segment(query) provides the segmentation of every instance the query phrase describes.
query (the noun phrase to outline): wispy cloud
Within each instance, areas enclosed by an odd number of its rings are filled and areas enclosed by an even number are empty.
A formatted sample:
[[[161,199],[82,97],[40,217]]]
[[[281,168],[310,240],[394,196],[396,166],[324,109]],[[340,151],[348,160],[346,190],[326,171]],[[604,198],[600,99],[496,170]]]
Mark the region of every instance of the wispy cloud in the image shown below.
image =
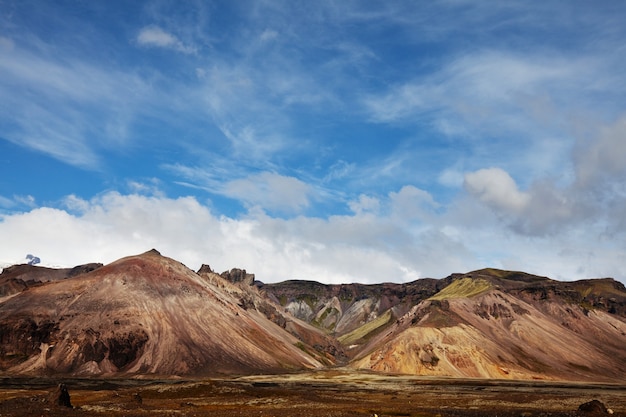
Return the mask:
[[[168,165],[163,168],[175,173],[190,183],[192,187],[200,187],[213,195],[224,196],[240,203],[249,210],[254,210],[258,209],[278,215],[298,215],[307,209],[313,200],[319,198],[316,187],[297,178],[268,171],[249,173],[245,167],[239,167],[227,163],[221,164],[217,163],[210,167],[195,167],[180,165]]]
[[[165,31],[161,28],[157,26],[148,26],[141,29],[137,36],[136,42],[141,46],[148,47],[154,47],[170,49],[187,54],[195,53],[197,52],[196,48],[184,44],[174,35]]]
[[[250,206],[259,206],[264,209],[273,211],[298,213],[305,209],[309,204],[309,196],[311,193],[311,188],[303,182],[293,177],[289,177],[269,172],[262,172],[262,173],[250,176],[246,178],[233,180],[225,183],[223,193],[228,196],[244,202]]]
[[[525,97],[549,95],[555,100],[567,100],[569,95],[563,96],[563,91],[572,90],[572,94],[582,94],[596,72],[588,71],[590,63],[579,57],[571,58],[525,54],[514,54],[492,50],[482,51],[459,57],[446,64],[443,69],[430,75],[403,83],[380,95],[369,96],[364,102],[374,120],[380,122],[407,122],[416,118],[436,121],[446,118],[451,118],[461,125],[469,125],[475,128],[486,122],[491,129],[498,128],[508,131],[522,127],[520,120],[528,120],[532,115],[525,114],[523,103]]]
[[[40,151],[73,165],[89,169],[97,169],[101,166],[96,150],[122,145],[128,140],[127,129],[130,122],[149,94],[149,87],[138,77],[132,74],[108,69],[104,70],[81,59],[70,56],[55,56],[45,57],[33,54],[24,48],[17,46],[9,50],[0,50],[0,73],[5,81],[0,84],[0,91],[3,97],[1,122],[5,128],[2,136],[14,143]],[[120,95],[121,90],[125,92],[124,97]]]

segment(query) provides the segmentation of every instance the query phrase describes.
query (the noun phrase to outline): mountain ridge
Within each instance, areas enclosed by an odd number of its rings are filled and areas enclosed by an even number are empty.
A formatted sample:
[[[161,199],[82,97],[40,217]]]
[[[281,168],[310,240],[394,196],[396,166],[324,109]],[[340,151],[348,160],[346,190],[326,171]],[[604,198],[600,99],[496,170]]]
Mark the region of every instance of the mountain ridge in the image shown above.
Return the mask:
[[[27,265],[3,271],[0,275],[0,339],[0,372],[15,375],[62,374],[105,377],[140,376],[214,375],[288,372],[337,366],[378,372],[459,377],[522,379],[620,381],[626,372],[626,287],[612,278],[559,281],[522,272],[488,268],[438,279],[426,278],[407,283],[356,284],[323,284],[313,281],[293,280],[265,285],[244,270],[235,268],[218,274],[205,264],[196,273],[180,263],[154,250],[123,258],[106,265],[90,264],[62,271]]]

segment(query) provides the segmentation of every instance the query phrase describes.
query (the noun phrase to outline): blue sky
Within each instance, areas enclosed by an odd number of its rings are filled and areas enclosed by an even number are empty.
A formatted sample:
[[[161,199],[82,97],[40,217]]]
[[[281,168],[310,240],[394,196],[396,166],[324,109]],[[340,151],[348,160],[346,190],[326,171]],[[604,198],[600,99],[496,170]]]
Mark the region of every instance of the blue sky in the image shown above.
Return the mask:
[[[626,26],[626,3],[611,1],[484,2],[463,0],[375,2],[351,1],[0,1],[0,261],[12,262],[31,252],[48,264],[67,265],[96,261],[107,262],[154,247],[195,269],[206,262],[219,271],[241,266],[267,282],[294,278],[333,282],[399,282],[489,267],[521,270],[566,280],[610,276],[626,281]]]

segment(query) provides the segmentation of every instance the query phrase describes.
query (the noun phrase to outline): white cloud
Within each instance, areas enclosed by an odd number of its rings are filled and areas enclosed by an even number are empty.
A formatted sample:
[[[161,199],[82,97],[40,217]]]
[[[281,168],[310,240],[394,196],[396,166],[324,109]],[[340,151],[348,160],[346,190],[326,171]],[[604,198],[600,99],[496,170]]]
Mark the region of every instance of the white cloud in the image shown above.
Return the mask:
[[[71,266],[88,262],[110,262],[121,257],[155,248],[195,269],[206,262],[219,271],[240,267],[256,274],[259,280],[270,282],[296,278],[338,283],[356,281],[370,283],[389,281],[401,282],[419,277],[442,277],[454,272],[464,272],[488,266],[516,269],[563,279],[612,275],[626,280],[626,268],[620,248],[626,242],[623,235],[604,240],[593,226],[548,237],[529,237],[515,234],[486,219],[478,209],[474,214],[484,218],[478,226],[470,215],[462,219],[451,214],[439,214],[425,227],[406,227],[412,220],[382,213],[362,212],[346,216],[334,216],[324,219],[301,216],[288,219],[273,218],[261,211],[253,211],[239,219],[216,215],[192,197],[174,199],[109,192],[88,201],[72,195],[65,200],[70,211],[43,207],[19,214],[0,215],[0,235],[12,237],[0,241],[2,260],[20,259],[26,253],[35,253],[48,264]],[[407,196],[415,204],[431,205],[430,198],[410,185],[380,202],[381,206],[408,207],[398,202]],[[467,200],[454,208],[468,213],[472,203]]]
[[[626,180],[626,115],[622,115],[616,122],[609,126],[602,127],[597,135],[590,141],[581,141],[574,155],[577,179],[577,186],[584,188],[588,188],[602,183],[606,184],[607,181]]]
[[[360,214],[369,212],[375,214],[379,212],[380,208],[380,202],[378,198],[368,196],[361,194],[357,201],[350,201],[348,204],[351,210],[356,214]]]
[[[596,133],[580,141],[573,151],[565,155],[572,172],[560,178],[546,175],[535,178],[530,181],[525,191],[521,191],[509,173],[499,168],[483,169],[466,174],[464,184],[466,191],[474,198],[492,209],[510,230],[523,235],[540,236],[548,234],[561,235],[567,230],[587,230],[599,235],[623,236],[626,229],[626,215],[616,207],[622,207],[626,202],[626,149],[623,145],[625,140],[626,117],[621,116],[614,122],[606,125],[596,126]]]
[[[433,214],[433,210],[437,208],[438,206],[431,194],[426,191],[417,188],[413,186],[404,186],[397,192],[392,192],[389,194],[392,216],[400,221],[425,220]]]
[[[174,35],[165,31],[157,26],[148,26],[143,28],[142,28],[137,36],[137,43],[142,46],[163,48],[175,50],[187,54],[196,52],[196,49],[190,46],[184,44]]]
[[[357,216],[333,219],[328,221],[301,217],[290,220],[274,219],[262,213],[252,213],[245,218],[235,219],[215,215],[192,198],[172,199],[120,194],[112,192],[88,201],[72,196],[67,199],[67,204],[75,210],[76,214],[53,208],[39,208],[26,213],[1,217],[0,234],[14,237],[10,241],[2,240],[0,248],[3,258],[16,259],[29,252],[36,253],[48,262],[67,266],[88,262],[110,262],[120,257],[142,252],[153,247],[195,269],[206,262],[218,270],[241,267],[257,274],[258,279],[269,281],[283,280],[296,277],[331,282],[404,280],[414,267],[403,263],[395,256],[370,246],[371,240],[385,229],[373,224],[368,228],[363,227],[362,219]]]
[[[563,228],[581,220],[580,216],[585,210],[583,202],[574,195],[570,195],[557,187],[550,181],[535,181],[527,191],[520,191],[515,181],[507,172],[499,168],[488,168],[466,174],[464,185],[467,192],[478,201],[488,207],[504,222],[503,226],[522,235],[538,236],[557,233]]]
[[[466,174],[465,179],[465,186],[467,190],[485,204],[504,214],[515,214],[519,213],[525,209],[529,202],[530,198],[526,193],[519,191],[516,183],[507,172],[499,168],[489,168]]]
[[[311,190],[307,184],[293,177],[283,176],[275,173],[267,172],[262,173],[230,181],[224,184],[222,193],[228,196],[244,202],[250,206],[259,206],[264,209],[281,212],[296,213],[301,211],[309,206],[309,197]]]

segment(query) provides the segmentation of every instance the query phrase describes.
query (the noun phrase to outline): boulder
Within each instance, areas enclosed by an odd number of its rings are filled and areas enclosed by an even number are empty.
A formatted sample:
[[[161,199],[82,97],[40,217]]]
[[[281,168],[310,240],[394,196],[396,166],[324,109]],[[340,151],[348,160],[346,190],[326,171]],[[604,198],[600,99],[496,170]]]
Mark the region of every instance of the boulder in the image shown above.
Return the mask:
[[[584,415],[609,415],[609,411],[603,403],[597,400],[594,400],[584,403],[579,406],[578,411],[584,413]]]
[[[49,400],[52,404],[64,407],[73,408],[72,403],[71,405],[70,395],[66,385],[67,384],[61,383],[50,393]]]

